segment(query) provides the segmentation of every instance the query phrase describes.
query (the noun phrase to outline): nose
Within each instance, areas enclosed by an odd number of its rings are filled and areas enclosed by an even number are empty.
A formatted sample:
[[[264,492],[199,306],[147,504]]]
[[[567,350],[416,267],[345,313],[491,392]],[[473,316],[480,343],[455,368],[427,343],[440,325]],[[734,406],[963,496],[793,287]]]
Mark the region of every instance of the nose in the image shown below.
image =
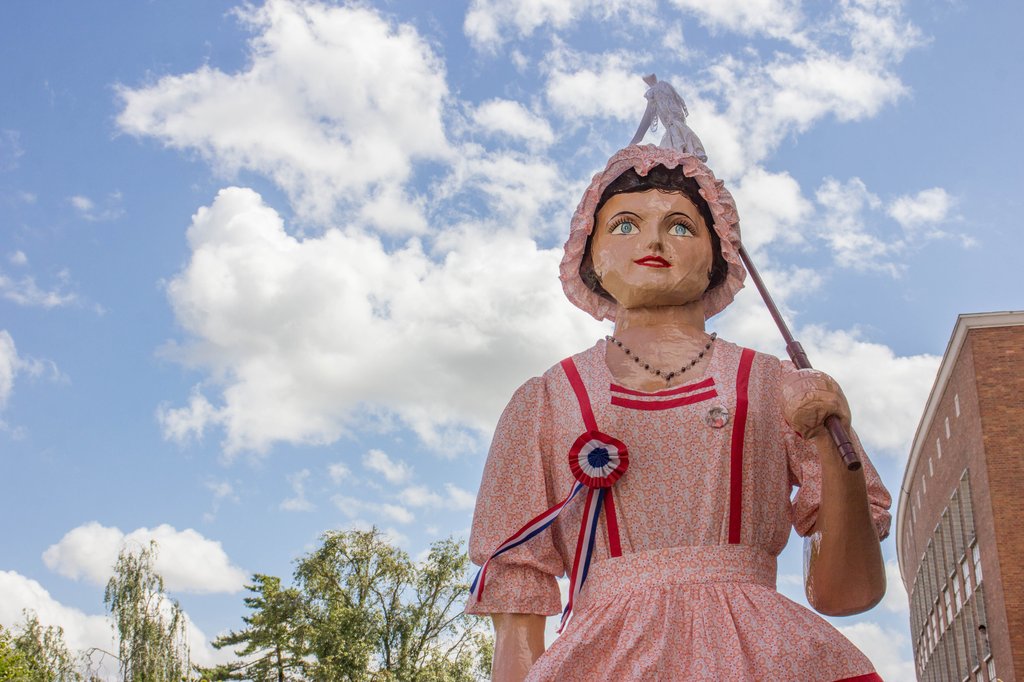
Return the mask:
[[[649,242],[648,247],[651,251],[656,252],[662,252],[663,250],[662,236],[659,230],[653,230],[654,233]]]

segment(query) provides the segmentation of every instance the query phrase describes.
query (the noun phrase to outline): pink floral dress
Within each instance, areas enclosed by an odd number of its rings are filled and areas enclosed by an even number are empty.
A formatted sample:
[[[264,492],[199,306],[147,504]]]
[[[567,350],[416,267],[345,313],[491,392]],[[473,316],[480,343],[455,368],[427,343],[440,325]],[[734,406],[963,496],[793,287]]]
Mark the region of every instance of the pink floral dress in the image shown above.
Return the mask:
[[[785,424],[777,401],[786,366],[774,357],[717,340],[705,374],[668,390],[644,393],[616,385],[605,362],[605,341],[572,358],[600,430],[624,442],[629,450],[629,468],[613,488],[622,556],[610,557],[606,523],[599,524],[592,564],[565,631],[533,666],[527,680],[569,682],[603,680],[695,680],[836,682],[842,680],[880,680],[868,659],[825,620],[776,592],[776,558],[786,544],[792,527],[805,535],[815,522],[820,496],[820,472],[816,451]],[[563,500],[575,482],[566,454],[584,429],[580,404],[561,364],[519,388],[499,421],[484,472],[470,538],[470,556],[478,565],[527,521]],[[485,592],[466,607],[471,614],[507,613],[558,614],[562,607],[556,577],[567,573],[573,562],[583,509],[582,499],[573,499],[546,531],[490,562]],[[890,497],[866,456],[863,460],[873,518],[881,538],[888,534]]]

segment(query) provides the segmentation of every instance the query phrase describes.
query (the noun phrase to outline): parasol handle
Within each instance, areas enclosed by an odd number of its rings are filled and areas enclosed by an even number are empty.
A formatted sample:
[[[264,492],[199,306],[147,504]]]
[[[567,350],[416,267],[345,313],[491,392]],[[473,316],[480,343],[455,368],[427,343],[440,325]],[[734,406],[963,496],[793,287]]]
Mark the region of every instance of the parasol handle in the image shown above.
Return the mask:
[[[794,365],[799,369],[812,369],[811,364],[801,344],[795,340],[744,247],[740,244],[738,251],[744,264],[786,343],[786,349]],[[824,425],[830,434],[839,454],[848,470],[855,471],[861,468],[860,459],[845,428],[837,416],[829,415],[825,420]]]

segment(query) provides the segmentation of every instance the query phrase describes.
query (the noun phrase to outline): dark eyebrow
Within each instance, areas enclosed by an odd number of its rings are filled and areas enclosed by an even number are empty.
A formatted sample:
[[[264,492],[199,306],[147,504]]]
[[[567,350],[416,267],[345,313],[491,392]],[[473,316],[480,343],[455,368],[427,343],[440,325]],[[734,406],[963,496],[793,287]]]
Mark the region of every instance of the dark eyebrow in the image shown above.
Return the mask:
[[[680,216],[686,218],[692,222],[696,222],[692,217],[682,212],[674,212],[667,215],[666,214],[666,218],[672,218],[676,216]]]
[[[620,216],[627,215],[632,216],[639,219],[642,219],[640,215],[630,211],[620,211],[612,216],[610,216],[608,220],[614,219]]]
[[[695,227],[699,227],[699,222],[692,217],[682,212],[674,212],[664,216],[668,220],[673,219],[677,217],[682,217],[684,218]]]

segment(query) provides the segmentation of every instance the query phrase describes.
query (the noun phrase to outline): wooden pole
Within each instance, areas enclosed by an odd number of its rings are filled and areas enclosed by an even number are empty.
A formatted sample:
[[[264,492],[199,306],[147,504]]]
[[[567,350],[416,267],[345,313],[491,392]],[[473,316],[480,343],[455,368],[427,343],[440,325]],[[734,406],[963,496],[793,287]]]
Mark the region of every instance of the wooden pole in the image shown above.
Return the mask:
[[[801,344],[795,340],[744,247],[741,244],[738,250],[740,257],[781,333],[786,343],[786,350],[795,366],[799,369],[812,369],[811,364]],[[854,471],[861,468],[861,462],[844,427],[837,416],[829,414],[824,423],[831,436],[841,457],[849,470]]]

